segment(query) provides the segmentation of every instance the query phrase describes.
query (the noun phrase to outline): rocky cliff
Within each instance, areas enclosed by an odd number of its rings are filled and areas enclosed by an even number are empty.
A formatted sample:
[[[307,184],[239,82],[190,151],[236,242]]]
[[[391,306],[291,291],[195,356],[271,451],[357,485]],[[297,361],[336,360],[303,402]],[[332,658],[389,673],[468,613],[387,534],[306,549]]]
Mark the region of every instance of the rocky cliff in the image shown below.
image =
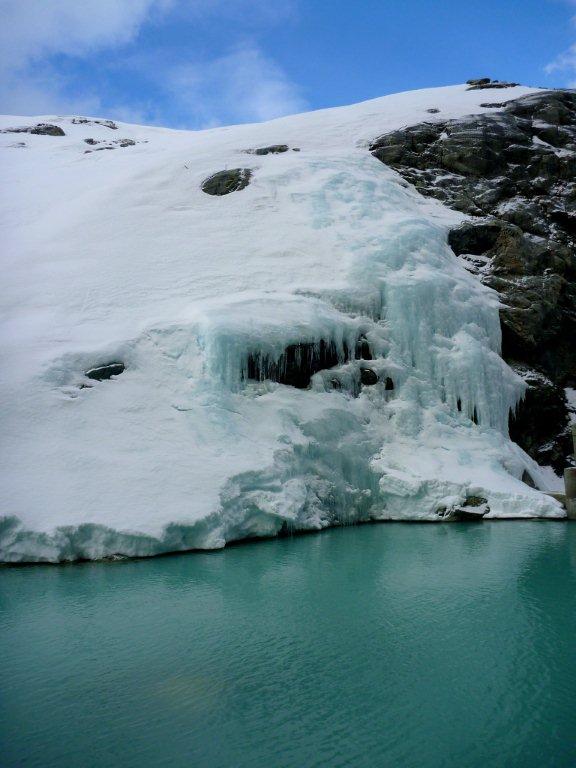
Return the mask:
[[[573,460],[568,430],[569,410],[564,388],[576,386],[576,92],[554,89],[506,101],[486,98],[485,113],[445,121],[439,117],[379,136],[369,147],[375,157],[396,170],[423,195],[432,196],[466,216],[461,225],[449,233],[449,244],[471,273],[500,294],[503,356],[524,377],[528,385],[527,394],[510,425],[511,435],[538,463],[552,465],[557,471]],[[482,80],[469,82],[470,89],[497,89],[499,98],[508,84]]]

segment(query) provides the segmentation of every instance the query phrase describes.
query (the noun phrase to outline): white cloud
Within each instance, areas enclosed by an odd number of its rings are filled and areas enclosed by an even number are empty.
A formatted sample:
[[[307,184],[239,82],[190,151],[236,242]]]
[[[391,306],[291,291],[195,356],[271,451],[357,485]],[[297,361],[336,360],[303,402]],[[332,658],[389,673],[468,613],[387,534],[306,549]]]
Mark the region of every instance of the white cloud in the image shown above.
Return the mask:
[[[73,81],[74,60],[90,60],[95,54],[106,67],[133,70],[143,83],[152,83],[182,125],[198,127],[233,122],[260,121],[303,110],[306,106],[298,89],[276,62],[266,55],[256,43],[250,42],[210,61],[195,60],[193,52],[183,60],[174,62],[172,49],[168,48],[142,52],[135,45],[128,51],[125,46],[136,41],[141,28],[151,21],[169,19],[171,24],[226,24],[237,39],[249,30],[251,41],[257,28],[286,22],[293,15],[297,0],[287,0],[277,5],[265,0],[0,0],[0,112],[16,114],[101,114],[142,121],[163,121],[153,105],[134,103],[134,91],[120,107],[110,104],[110,93],[97,93],[89,78]]]
[[[576,78],[576,43],[555,58],[544,67],[545,73],[549,75],[560,72],[566,72],[569,78]],[[564,0],[564,2],[574,8],[576,8],[576,0]],[[564,85],[571,88],[576,87],[575,80],[571,80]],[[571,23],[576,27],[576,16],[572,16]]]
[[[74,114],[97,115],[101,110],[101,101],[96,95],[90,94],[71,97],[66,95],[65,83],[57,73],[49,68],[42,74],[35,75],[15,73],[11,75],[5,75],[0,82],[0,111],[6,114],[21,115],[33,114],[38,115],[65,114]]]
[[[0,29],[0,65],[3,70],[20,70],[31,62],[53,54],[82,55],[102,47],[119,45],[131,41],[154,9],[164,9],[170,4],[165,0],[0,0],[0,14],[2,18]]]
[[[201,64],[185,64],[174,67],[163,73],[166,87],[170,89],[180,108],[197,125],[206,126],[234,122],[263,121],[304,110],[307,106],[298,88],[275,62],[266,56],[255,44],[235,50],[226,56]]]
[[[97,95],[89,93],[77,96],[66,95],[66,80],[48,60],[52,55],[84,56],[104,48],[114,47],[133,41],[141,27],[154,13],[168,10],[172,0],[0,0],[0,14],[2,21],[0,28],[0,103],[2,111],[13,113],[97,113],[102,102]]]
[[[547,74],[551,74],[555,72],[569,72],[576,73],[576,44],[569,48],[569,49],[558,56],[544,68]]]

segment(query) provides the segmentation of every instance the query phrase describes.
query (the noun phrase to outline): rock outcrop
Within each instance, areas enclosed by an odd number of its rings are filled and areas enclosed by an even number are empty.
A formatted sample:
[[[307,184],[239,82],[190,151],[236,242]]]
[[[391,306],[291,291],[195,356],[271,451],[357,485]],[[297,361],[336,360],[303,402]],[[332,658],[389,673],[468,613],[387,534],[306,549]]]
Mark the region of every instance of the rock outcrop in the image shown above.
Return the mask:
[[[88,145],[97,147],[95,149],[85,150],[84,155],[95,151],[112,150],[118,147],[123,148],[133,146],[141,142],[136,142],[135,140],[126,138],[109,141],[97,140],[93,138],[88,138],[83,140]],[[95,146],[97,145],[104,145],[102,146]]]
[[[501,319],[504,358],[521,370],[528,385],[528,393],[511,425],[511,436],[538,461],[560,469],[570,460],[571,448],[566,432],[569,414],[563,388],[576,385],[576,91],[543,91],[503,103],[487,103],[481,106],[502,111],[471,115],[457,120],[425,122],[379,137],[369,146],[374,156],[400,173],[423,194],[437,198],[450,207],[471,217],[449,233],[449,244],[471,272],[499,293],[502,299]],[[483,78],[469,83],[470,88],[502,88],[508,85]]]
[[[0,131],[2,133],[25,133],[37,135],[60,136],[64,136],[65,134],[64,130],[60,127],[52,124],[40,123],[34,126],[27,126],[10,128]]]
[[[289,146],[285,144],[277,144],[259,148],[244,150],[248,154],[252,154],[260,156],[271,154],[281,154],[289,151]]]
[[[87,125],[98,125],[103,126],[109,128],[113,130],[117,130],[118,126],[113,121],[109,120],[94,119],[82,118],[74,118],[70,121],[74,124]]]

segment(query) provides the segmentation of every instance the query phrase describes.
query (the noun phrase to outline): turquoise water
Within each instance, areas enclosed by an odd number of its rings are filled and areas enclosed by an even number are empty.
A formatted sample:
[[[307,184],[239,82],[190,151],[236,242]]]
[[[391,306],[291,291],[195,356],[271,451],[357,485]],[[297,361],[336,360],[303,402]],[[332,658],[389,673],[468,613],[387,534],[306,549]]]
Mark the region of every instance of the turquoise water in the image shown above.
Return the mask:
[[[149,767],[226,768],[398,767],[421,768],[543,768],[576,766],[576,525],[536,521],[443,525],[371,525],[229,548],[225,551],[119,563],[0,569],[1,765],[70,768]]]

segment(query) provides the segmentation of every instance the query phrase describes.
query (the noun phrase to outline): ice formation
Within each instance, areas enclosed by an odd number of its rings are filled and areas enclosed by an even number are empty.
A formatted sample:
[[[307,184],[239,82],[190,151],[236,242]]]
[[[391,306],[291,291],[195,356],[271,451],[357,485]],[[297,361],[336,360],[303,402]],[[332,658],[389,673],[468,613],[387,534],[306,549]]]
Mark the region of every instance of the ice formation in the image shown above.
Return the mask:
[[[62,127],[66,136],[25,134],[24,143],[5,132],[0,137],[4,197],[1,222],[3,244],[1,425],[2,463],[0,561],[55,561],[221,547],[231,540],[373,519],[442,520],[438,511],[473,495],[487,498],[491,517],[564,516],[560,504],[520,481],[525,469],[544,490],[550,478],[507,436],[508,414],[522,395],[524,384],[501,359],[498,298],[464,269],[447,244],[447,231],[463,217],[422,196],[367,152],[369,141],[387,131],[426,119],[444,119],[481,111],[482,93],[455,86],[386,97],[350,107],[315,112],[260,124],[191,132],[117,124],[115,144],[106,122],[54,117],[1,119],[0,128],[44,122]],[[248,187],[220,196],[203,194],[202,182],[219,171],[240,166],[252,170]],[[261,155],[247,150],[283,144],[291,149]],[[86,152],[88,138],[114,151]],[[516,86],[508,99],[532,92]]]

